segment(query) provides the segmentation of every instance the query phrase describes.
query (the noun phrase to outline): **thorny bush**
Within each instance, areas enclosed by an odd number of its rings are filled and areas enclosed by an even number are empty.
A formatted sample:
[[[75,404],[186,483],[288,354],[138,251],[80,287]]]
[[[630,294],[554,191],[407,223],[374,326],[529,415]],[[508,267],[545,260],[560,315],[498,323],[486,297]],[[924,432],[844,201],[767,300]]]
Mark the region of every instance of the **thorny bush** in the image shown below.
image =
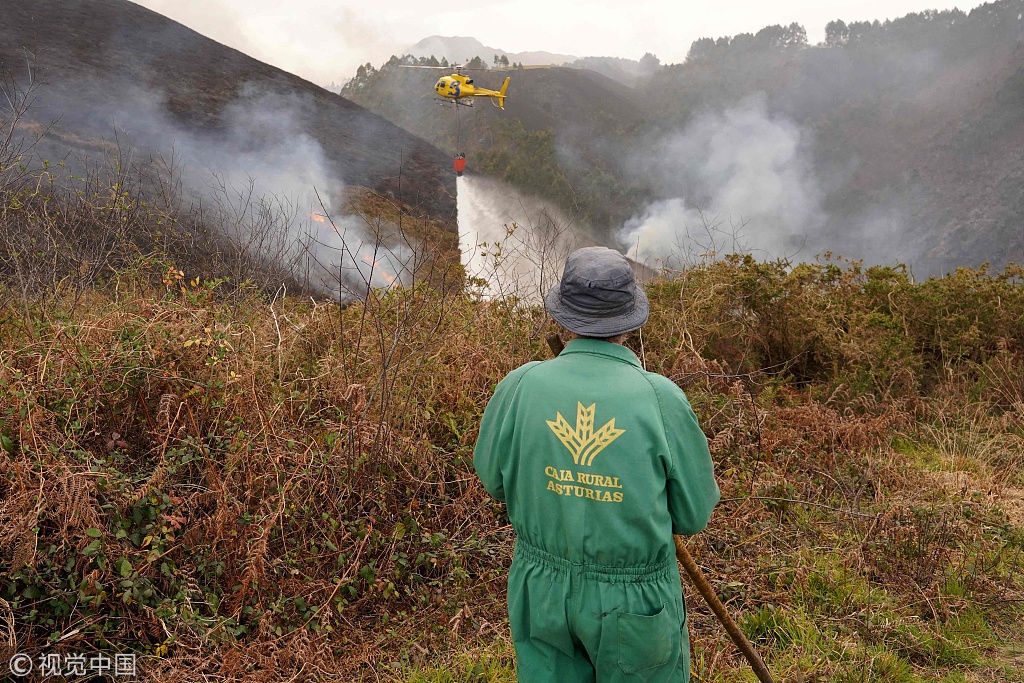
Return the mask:
[[[538,311],[422,285],[384,292],[347,306],[291,298],[220,301],[202,280],[177,270],[159,286],[123,271],[117,285],[92,290],[71,316],[61,299],[7,310],[0,352],[0,558],[4,577],[0,594],[13,615],[19,650],[34,652],[102,647],[143,652],[154,680],[190,669],[242,679],[274,666],[297,671],[310,665],[356,677],[359,666],[381,667],[396,656],[390,648],[406,642],[408,661],[459,642],[460,628],[473,643],[502,632],[503,578],[513,540],[500,506],[489,500],[472,474],[471,451],[480,415],[496,381],[521,362],[546,356],[540,341],[547,325]],[[880,635],[863,601],[884,595],[885,610],[923,620],[921,630],[891,635],[913,663],[939,662],[935,639],[974,603],[991,607],[1020,592],[1021,531],[984,498],[961,495],[907,462],[943,453],[959,419],[942,411],[954,389],[976,406],[969,427],[991,435],[972,461],[975,473],[1019,488],[1022,408],[992,376],[1022,369],[1020,331],[1006,322],[1024,308],[1014,277],[962,271],[949,282],[912,283],[901,275],[828,263],[787,269],[737,258],[649,286],[652,322],[629,342],[652,368],[660,369],[685,387],[709,435],[725,499],[697,553],[736,609],[753,614],[769,605],[786,617],[827,609],[843,633],[871,647]],[[901,381],[865,369],[863,359],[895,347],[906,357]],[[937,298],[965,282],[1001,297],[999,308]],[[693,606],[695,644],[725,661],[708,614]],[[770,628],[782,662],[793,645]],[[806,318],[778,328],[782,310]],[[972,327],[973,351],[964,353],[962,337]]]

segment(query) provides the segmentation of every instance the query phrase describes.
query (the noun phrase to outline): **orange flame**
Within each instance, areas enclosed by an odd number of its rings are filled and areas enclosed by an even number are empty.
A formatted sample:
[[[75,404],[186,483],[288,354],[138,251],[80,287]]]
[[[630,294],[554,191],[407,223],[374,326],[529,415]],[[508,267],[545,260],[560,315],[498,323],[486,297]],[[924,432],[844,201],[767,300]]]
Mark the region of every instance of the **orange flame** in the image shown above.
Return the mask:
[[[394,284],[396,278],[384,268],[380,265],[379,260],[373,258],[367,254],[363,254],[361,258],[365,263],[373,268],[373,272],[378,273],[383,277],[389,285]]]
[[[327,218],[323,215],[315,212],[310,212],[310,218],[316,222],[321,223],[326,223]]]

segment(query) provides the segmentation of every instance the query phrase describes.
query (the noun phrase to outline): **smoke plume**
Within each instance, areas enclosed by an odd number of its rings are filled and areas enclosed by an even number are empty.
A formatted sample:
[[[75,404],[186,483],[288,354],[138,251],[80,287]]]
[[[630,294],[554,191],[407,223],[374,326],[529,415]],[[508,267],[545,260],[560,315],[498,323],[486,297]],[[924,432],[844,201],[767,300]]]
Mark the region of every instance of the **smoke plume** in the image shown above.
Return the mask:
[[[308,132],[315,105],[305,96],[275,92],[247,84],[221,111],[215,126],[193,126],[172,116],[169,94],[119,83],[89,81],[72,88],[53,88],[41,93],[35,118],[56,121],[52,135],[41,141],[36,152],[51,159],[68,156],[68,141],[90,130],[96,137],[86,147],[101,155],[109,153],[115,137],[121,153],[130,148],[136,164],[145,164],[147,157],[160,158],[162,167],[181,183],[183,199],[216,225],[232,246],[289,268],[312,289],[342,300],[365,295],[367,287],[384,287],[410,281],[414,249],[388,236],[395,232],[385,225],[372,225],[357,215],[344,215],[345,184],[342,171],[329,161],[320,144]],[[85,158],[70,160],[81,167],[100,160]],[[109,100],[98,99],[95,93],[118,93]]]
[[[629,256],[647,265],[673,267],[721,252],[748,251],[769,258],[796,255],[823,224],[823,192],[814,173],[808,142],[798,127],[789,120],[769,113],[763,97],[752,97],[721,113],[705,113],[684,129],[661,140],[656,154],[643,156],[662,197],[625,223],[620,237],[629,247]]]

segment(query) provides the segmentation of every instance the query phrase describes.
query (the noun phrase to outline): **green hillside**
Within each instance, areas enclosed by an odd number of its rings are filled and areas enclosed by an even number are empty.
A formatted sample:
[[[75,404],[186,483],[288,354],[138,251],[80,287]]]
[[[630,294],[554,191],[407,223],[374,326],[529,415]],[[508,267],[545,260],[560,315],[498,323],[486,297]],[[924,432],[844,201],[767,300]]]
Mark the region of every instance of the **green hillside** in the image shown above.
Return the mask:
[[[460,147],[469,154],[469,171],[494,175],[583,215],[601,242],[622,248],[632,243],[627,228],[666,201],[679,201],[693,211],[702,209],[727,227],[742,226],[751,247],[777,255],[811,259],[825,250],[881,263],[908,262],[919,276],[946,272],[959,265],[1004,264],[1024,259],[1024,79],[1024,1],[1002,0],[969,11],[929,11],[884,22],[830,22],[824,44],[809,46],[803,26],[768,26],[757,33],[696,40],[685,63],[661,66],[650,60],[651,75],[635,76],[632,87],[583,69],[513,71],[506,113],[482,106],[461,115],[462,144],[455,144],[455,120],[429,89],[439,72],[395,69],[398,57],[380,69],[365,69],[345,89],[346,96],[453,151]],[[777,181],[793,196],[791,181],[798,177],[804,197],[795,213],[784,198],[766,199]],[[482,73],[480,82],[495,85],[505,73]]]
[[[453,153],[466,152],[471,172],[483,173],[509,182],[525,191],[555,202],[587,223],[602,226],[611,218],[621,223],[639,206],[638,189],[620,163],[623,142],[639,135],[645,124],[645,106],[630,88],[595,72],[564,67],[536,69],[491,69],[473,76],[479,85],[497,89],[506,75],[512,79],[504,112],[483,100],[457,110],[436,98],[431,87],[444,70],[402,68],[402,64],[425,64],[428,60],[394,57],[379,69],[366,64],[342,90],[344,96]]]

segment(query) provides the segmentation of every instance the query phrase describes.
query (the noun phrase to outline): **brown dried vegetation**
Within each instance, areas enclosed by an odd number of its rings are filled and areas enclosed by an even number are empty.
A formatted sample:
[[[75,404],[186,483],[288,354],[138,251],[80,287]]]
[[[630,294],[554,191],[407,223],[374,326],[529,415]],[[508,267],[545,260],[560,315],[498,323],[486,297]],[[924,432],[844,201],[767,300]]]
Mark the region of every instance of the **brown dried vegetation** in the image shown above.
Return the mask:
[[[459,290],[460,269],[440,259],[411,286],[393,291],[369,290],[366,300],[342,306],[219,280],[155,247],[85,280],[56,278],[22,289],[17,271],[3,270],[0,303],[0,643],[20,652],[132,651],[141,654],[142,679],[155,681],[400,680],[439,668],[497,659],[497,681],[511,671],[503,585],[514,540],[502,508],[487,497],[472,472],[471,455],[479,418],[496,381],[525,361],[547,357],[543,312],[505,300],[481,301]],[[832,261],[796,266],[731,257],[649,284],[652,320],[628,342],[650,368],[668,375],[686,390],[709,437],[724,498],[707,531],[691,541],[697,558],[781,680],[917,681],[968,672],[978,680],[1016,680],[1005,645],[1018,637],[1024,588],[1024,533],[1007,505],[1023,488],[1024,416],[1019,378],[1024,370],[1024,293],[1020,271],[967,270],[917,283],[903,270]],[[689,603],[697,680],[740,680],[741,663],[695,596]],[[0,207],[0,228],[41,215],[18,184]]]

